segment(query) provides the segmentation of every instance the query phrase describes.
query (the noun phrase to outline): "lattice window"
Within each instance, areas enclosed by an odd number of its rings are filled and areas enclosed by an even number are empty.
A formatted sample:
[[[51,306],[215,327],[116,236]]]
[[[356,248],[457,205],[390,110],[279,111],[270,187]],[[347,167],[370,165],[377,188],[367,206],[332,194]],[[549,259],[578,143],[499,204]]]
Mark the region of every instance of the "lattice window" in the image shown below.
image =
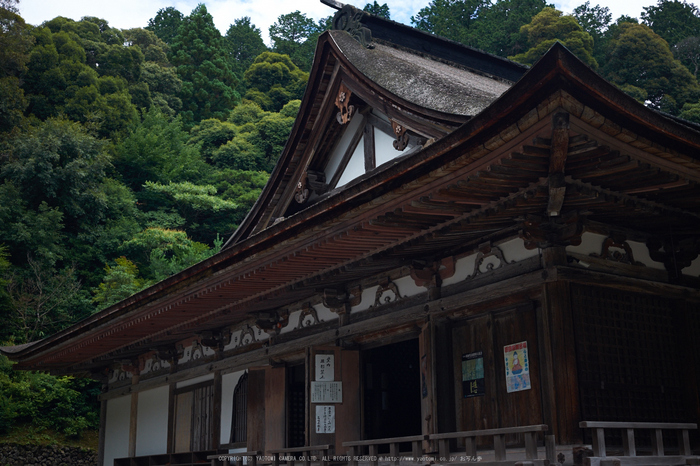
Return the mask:
[[[642,421],[669,422],[685,420],[685,415],[677,339],[677,317],[673,310],[672,301],[658,297],[622,292],[614,289],[576,286],[572,286],[572,300],[577,324],[575,329],[582,414],[582,419],[601,421]]]

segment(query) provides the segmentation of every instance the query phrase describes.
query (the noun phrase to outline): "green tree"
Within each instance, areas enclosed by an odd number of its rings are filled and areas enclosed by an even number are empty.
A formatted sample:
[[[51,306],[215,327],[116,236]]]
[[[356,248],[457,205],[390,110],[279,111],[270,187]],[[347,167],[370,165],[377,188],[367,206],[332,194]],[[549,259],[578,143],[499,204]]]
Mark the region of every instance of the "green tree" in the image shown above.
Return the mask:
[[[592,54],[593,48],[593,39],[590,34],[584,31],[573,16],[565,15],[560,11],[550,7],[546,7],[532,19],[530,23],[522,26],[521,33],[526,37],[529,50],[509,58],[524,64],[534,64],[555,42],[560,42],[590,66],[597,68],[597,63]]]
[[[21,17],[9,8],[0,8],[0,132],[8,132],[18,125],[22,120],[24,111],[28,104],[25,98],[20,79],[27,69],[27,63],[29,59],[29,52],[34,40],[29,28]]]
[[[157,108],[153,108],[144,115],[140,124],[134,128],[133,132],[116,146],[113,163],[126,185],[136,192],[140,192],[147,181],[166,183],[172,181],[195,181],[207,170],[207,166],[202,159],[197,145],[188,145],[189,134],[182,128],[182,122],[180,118],[171,118],[164,114]]]
[[[225,53],[225,49],[221,35],[214,25],[212,16],[208,13],[204,5],[200,4],[193,11],[190,16],[186,17],[179,28],[177,37],[172,45],[171,63],[177,67],[177,72],[183,82],[181,97],[183,104],[183,117],[186,123],[196,123],[204,119],[213,118],[225,119],[229,112],[240,101],[240,96],[235,90],[238,80]]]
[[[296,65],[301,69],[305,71],[310,70],[313,59],[313,55],[315,48],[318,35],[326,29],[326,24],[325,20],[320,21],[318,25],[313,19],[309,18],[298,10],[291,13],[279,16],[277,20],[269,29],[269,34],[273,44],[273,52],[289,56]]]
[[[262,52],[245,72],[245,78],[248,89],[245,98],[254,102],[264,109],[273,112],[278,112],[291,100],[301,99],[308,79],[308,74],[297,67],[288,56],[272,52]]]
[[[612,15],[608,7],[602,7],[599,5],[591,6],[588,0],[584,4],[575,8],[572,14],[584,31],[591,35],[594,41],[593,54],[597,62],[602,63],[604,60],[604,53],[606,45],[606,33],[612,22]]]
[[[261,30],[251,23],[250,17],[244,17],[235,20],[230,26],[225,37],[225,42],[228,52],[233,60],[237,65],[237,70],[241,73],[245,71],[253,62],[256,57],[267,50],[261,35]]]
[[[418,29],[453,40],[471,46],[477,47],[478,35],[474,27],[478,19],[480,11],[488,9],[490,2],[486,0],[432,0],[428,6],[421,9],[416,15],[411,17],[411,23]]]
[[[700,14],[697,7],[694,4],[676,0],[659,0],[657,4],[653,6],[644,7],[641,17],[643,23],[651,28],[654,32],[660,36],[671,46],[677,44],[687,37],[700,36]]]
[[[700,37],[688,37],[682,40],[673,47],[673,54],[676,59],[680,60],[683,65],[686,66],[697,79],[697,74],[700,67]]]
[[[143,289],[148,283],[139,277],[138,267],[123,256],[114,260],[114,266],[107,264],[104,269],[106,274],[102,282],[93,291],[94,296],[93,301],[98,305],[99,309],[104,309],[125,299]]]
[[[159,10],[154,18],[149,19],[146,29],[153,32],[168,45],[173,45],[178,34],[179,28],[184,19],[184,15],[173,7],[168,7]]]
[[[622,23],[616,30],[616,34],[610,41],[607,52],[608,59],[602,70],[603,75],[612,82],[621,87],[627,86],[628,90],[637,88],[645,91],[650,106],[676,115],[684,104],[697,102],[700,95],[700,88],[695,78],[679,61],[674,59],[667,42],[645,25],[630,23]]]
[[[385,3],[381,5],[376,2],[378,1],[373,0],[373,3],[368,3],[364,6],[363,10],[369,13],[388,19],[390,19],[390,11],[389,6]]]

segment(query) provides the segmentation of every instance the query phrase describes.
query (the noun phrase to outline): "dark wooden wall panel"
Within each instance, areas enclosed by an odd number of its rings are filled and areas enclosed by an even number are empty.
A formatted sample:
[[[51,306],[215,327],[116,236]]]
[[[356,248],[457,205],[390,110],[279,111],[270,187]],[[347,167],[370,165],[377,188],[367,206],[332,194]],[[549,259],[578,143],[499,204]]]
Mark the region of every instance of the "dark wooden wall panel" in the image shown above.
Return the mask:
[[[257,450],[264,451],[265,447],[265,422],[266,418],[265,393],[265,369],[250,369],[248,373],[247,424],[247,444],[249,450]]]
[[[266,369],[265,378],[265,450],[269,451],[270,449],[283,448],[286,446],[286,367],[270,367]]]
[[[335,437],[336,453],[345,454],[346,448],[342,446],[342,442],[357,440],[361,440],[361,409],[360,360],[359,351],[344,350],[340,352],[341,358],[341,378],[343,385],[343,402],[336,405],[336,433]]]

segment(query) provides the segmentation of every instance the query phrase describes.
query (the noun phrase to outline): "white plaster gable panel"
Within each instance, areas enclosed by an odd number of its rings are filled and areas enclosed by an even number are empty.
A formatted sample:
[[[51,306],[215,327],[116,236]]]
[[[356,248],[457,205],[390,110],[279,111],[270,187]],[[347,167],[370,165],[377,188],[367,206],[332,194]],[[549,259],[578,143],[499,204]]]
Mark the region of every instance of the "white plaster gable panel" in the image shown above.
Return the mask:
[[[220,444],[228,444],[230,440],[233,405],[233,395],[235,388],[245,371],[239,371],[222,375],[221,380],[221,426],[220,433],[221,431]]]
[[[356,114],[349,122],[346,129],[338,143],[331,154],[328,162],[324,171],[325,172],[326,180],[331,180],[339,166],[345,153],[348,149],[353,137],[356,132],[364,122],[364,117],[360,114]]]
[[[402,297],[408,297],[427,292],[427,288],[423,286],[417,286],[414,279],[410,276],[406,276],[398,279],[394,281],[397,286]]]
[[[145,391],[138,393],[136,455],[140,456],[162,454],[167,453],[168,412],[169,390],[169,386],[165,386],[154,389]]]
[[[107,405],[105,421],[104,465],[109,465],[113,464],[115,459],[129,456],[129,435],[131,404],[131,395],[110,399],[106,401]]]
[[[392,135],[388,134],[375,127],[374,129],[375,147],[375,154],[376,166],[379,166],[399,156],[408,152],[413,147],[410,143],[403,151],[399,151],[394,148],[394,141],[397,139]]]
[[[364,135],[360,140],[344,170],[340,178],[336,187],[341,187],[355,179],[365,174]]]

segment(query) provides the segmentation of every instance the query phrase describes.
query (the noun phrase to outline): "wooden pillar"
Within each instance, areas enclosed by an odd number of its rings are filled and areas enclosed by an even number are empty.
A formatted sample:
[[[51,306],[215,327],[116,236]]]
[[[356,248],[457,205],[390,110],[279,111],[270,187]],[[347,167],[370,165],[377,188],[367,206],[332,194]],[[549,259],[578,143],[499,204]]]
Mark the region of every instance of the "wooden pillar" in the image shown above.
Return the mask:
[[[433,325],[432,321],[428,321],[422,327],[419,339],[419,355],[421,402],[421,413],[422,435],[428,435],[437,433],[436,426],[437,428],[435,393],[435,364],[434,335]],[[433,450],[429,444],[423,444],[424,452]]]
[[[104,466],[105,442],[105,435],[107,411],[107,399],[101,399],[100,419],[98,447],[98,466]],[[105,388],[103,391],[106,392],[106,383]]]
[[[265,396],[265,452],[274,449],[285,448],[286,444],[286,393],[287,389],[286,384],[286,367],[268,367],[265,371],[265,386],[264,390]]]
[[[138,392],[132,392],[131,395],[130,420],[129,435],[129,444],[128,453],[129,457],[136,456],[137,425],[138,403]],[[139,377],[138,375],[132,375],[132,387],[138,386]]]
[[[562,444],[580,443],[582,439],[581,430],[577,427],[580,420],[580,405],[576,355],[570,289],[570,283],[562,281],[543,284],[543,299],[542,306],[538,313],[538,322],[541,345],[543,381],[543,394],[545,421],[550,427],[550,432],[556,436],[557,443]],[[560,252],[547,250],[556,248],[548,248],[543,251],[543,258],[547,256],[556,260],[561,257]]]
[[[221,420],[222,398],[222,379],[220,371],[215,371],[214,374],[213,391],[212,414],[212,446],[214,449],[218,449],[221,443]]]

